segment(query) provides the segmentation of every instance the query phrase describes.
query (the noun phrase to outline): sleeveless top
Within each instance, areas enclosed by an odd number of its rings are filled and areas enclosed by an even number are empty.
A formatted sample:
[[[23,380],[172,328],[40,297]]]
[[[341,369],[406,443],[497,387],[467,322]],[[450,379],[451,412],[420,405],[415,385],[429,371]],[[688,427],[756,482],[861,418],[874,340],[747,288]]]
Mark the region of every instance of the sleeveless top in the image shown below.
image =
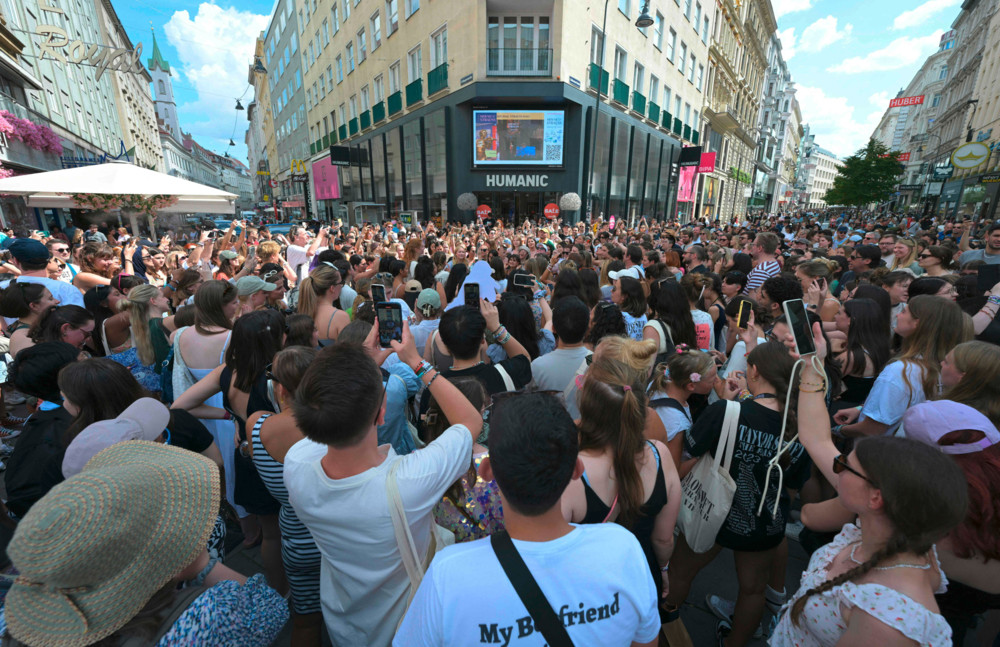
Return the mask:
[[[436,342],[438,335],[438,331],[434,330],[431,335],[428,342],[431,346],[432,350],[432,355],[431,362],[439,371],[451,369],[454,361],[452,356],[447,355],[441,351]]]
[[[247,411],[248,416],[260,411],[275,413],[274,405],[268,396],[266,375],[262,372],[258,378],[254,380],[249,393]],[[240,441],[247,440],[245,424],[246,420],[234,411],[228,396],[228,390],[232,382],[233,373],[231,368],[225,365],[220,376],[220,384],[223,400],[223,408],[231,414],[237,424]]]

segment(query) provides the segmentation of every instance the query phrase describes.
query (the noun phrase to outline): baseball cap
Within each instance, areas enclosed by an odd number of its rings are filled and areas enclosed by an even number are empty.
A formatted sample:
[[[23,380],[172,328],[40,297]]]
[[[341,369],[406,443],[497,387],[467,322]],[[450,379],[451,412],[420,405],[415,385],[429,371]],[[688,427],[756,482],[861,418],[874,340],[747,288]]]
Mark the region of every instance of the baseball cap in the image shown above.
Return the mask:
[[[439,293],[433,289],[428,288],[420,291],[415,303],[417,309],[425,316],[429,316],[431,312],[440,309],[441,305],[441,301]]]
[[[246,296],[251,295],[259,291],[272,291],[276,289],[277,285],[266,281],[257,276],[245,276],[236,281],[236,285],[239,296]]]
[[[938,400],[919,404],[909,408],[902,418],[903,429],[907,438],[937,447],[944,453],[952,455],[974,453],[986,449],[1000,442],[1000,433],[995,426],[984,414],[969,406],[949,400]],[[958,430],[970,430],[979,431],[984,434],[984,438],[972,443],[945,445],[938,444],[941,438],[951,432]]]
[[[842,225],[838,227],[838,232],[842,233],[846,233],[849,229],[846,225]]]
[[[29,238],[18,238],[13,241],[8,248],[14,258],[21,262],[31,262],[46,261],[51,257],[48,249],[44,244],[37,240]]]
[[[855,234],[851,236],[850,235],[849,240],[853,242],[858,242],[863,240],[863,236]]]
[[[237,252],[230,250],[224,250],[219,253],[219,256],[221,259],[232,260],[236,259],[238,256]]]
[[[423,289],[422,285],[419,281],[415,280],[408,280],[404,285],[404,292],[410,293],[415,292],[419,292]]]
[[[82,471],[91,458],[103,450],[118,443],[131,440],[139,440],[154,441],[161,435],[169,423],[170,413],[166,406],[152,398],[140,398],[123,411],[117,418],[95,422],[82,430],[67,447],[62,464],[63,476],[68,478]]]
[[[639,280],[640,276],[638,268],[634,266],[618,271],[611,271],[608,275],[611,280],[617,280],[621,278],[627,277]]]

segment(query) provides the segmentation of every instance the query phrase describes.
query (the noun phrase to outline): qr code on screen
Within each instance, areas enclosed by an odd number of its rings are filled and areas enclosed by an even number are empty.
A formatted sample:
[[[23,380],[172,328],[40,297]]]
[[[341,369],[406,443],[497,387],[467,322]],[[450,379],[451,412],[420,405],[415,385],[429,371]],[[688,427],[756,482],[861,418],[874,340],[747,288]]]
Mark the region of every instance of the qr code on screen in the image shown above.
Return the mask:
[[[558,160],[561,156],[561,146],[557,144],[545,144],[545,160]]]

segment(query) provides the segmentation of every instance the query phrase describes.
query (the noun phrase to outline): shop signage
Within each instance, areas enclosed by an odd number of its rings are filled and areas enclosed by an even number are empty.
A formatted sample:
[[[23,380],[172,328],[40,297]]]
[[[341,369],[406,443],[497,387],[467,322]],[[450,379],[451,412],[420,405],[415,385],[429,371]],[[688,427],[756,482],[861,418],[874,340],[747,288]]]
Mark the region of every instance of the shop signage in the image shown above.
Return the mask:
[[[290,166],[290,173],[293,174],[293,179],[295,174],[306,174],[306,168],[305,161],[300,159],[292,159]]]
[[[49,58],[59,61],[64,64],[70,63],[91,66],[97,69],[95,80],[99,81],[106,70],[114,70],[139,74],[145,73],[145,69],[141,61],[142,44],[137,44],[135,51],[123,48],[113,48],[102,45],[85,43],[79,39],[70,41],[67,31],[61,26],[50,24],[38,24],[34,33],[46,39],[39,43],[38,58],[42,59],[48,54]],[[63,9],[48,4],[43,0],[38,7],[43,12],[64,15],[64,20],[68,20]]]
[[[953,175],[954,171],[954,167],[948,166],[943,167],[937,167],[933,169],[933,175],[934,179],[940,180],[949,178]]]
[[[546,218],[550,220],[554,220],[558,217],[560,213],[560,209],[557,203],[550,203],[545,205],[543,213]]]
[[[987,160],[990,155],[990,150],[986,145],[980,142],[969,142],[958,147],[953,153],[951,159],[952,166],[962,169],[970,169],[975,168],[983,164]]]
[[[282,202],[282,207],[287,208],[300,208],[304,207],[304,201],[300,200],[291,200]]]
[[[265,194],[264,196],[263,194],[263,204],[267,204],[269,202],[270,196]]]
[[[486,176],[486,188],[503,188],[508,187],[512,188],[531,187],[549,187],[549,175],[530,175],[518,174],[514,175],[490,174]]]
[[[713,152],[709,153],[701,153],[700,162],[698,169],[698,173],[711,173],[715,171],[717,152]]]
[[[996,183],[1000,182],[1000,173],[991,173],[989,174],[984,174],[981,178],[981,183]]]
[[[476,212],[477,217],[481,219],[486,219],[490,215],[491,211],[491,207],[484,204],[480,204],[477,209]]]
[[[926,193],[927,196],[935,196],[940,195],[943,186],[943,182],[937,181],[932,181],[927,184],[927,188]]]
[[[696,167],[700,166],[702,157],[702,146],[686,146],[681,149],[678,166],[682,168],[691,166]]]
[[[919,190],[923,188],[923,185],[919,184],[902,184],[898,187],[900,191],[908,191]]]
[[[910,160],[910,155],[909,151],[904,153],[898,153],[897,161],[901,162]],[[883,154],[878,157],[882,158],[886,158],[891,156],[891,152],[886,154]]]
[[[901,107],[915,105],[919,105],[924,103],[925,95],[917,95],[919,96],[901,97],[890,100],[889,104],[889,108]]]
[[[271,174],[267,171],[257,171],[256,174],[260,176],[268,176]]]

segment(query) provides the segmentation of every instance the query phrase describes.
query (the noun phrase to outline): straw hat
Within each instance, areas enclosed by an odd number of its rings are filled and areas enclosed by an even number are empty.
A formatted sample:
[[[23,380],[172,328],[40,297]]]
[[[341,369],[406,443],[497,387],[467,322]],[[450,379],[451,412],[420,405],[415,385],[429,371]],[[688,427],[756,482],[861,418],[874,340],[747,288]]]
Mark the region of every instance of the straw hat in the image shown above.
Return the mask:
[[[18,527],[8,547],[9,556],[20,574],[6,597],[6,617],[11,634],[24,643],[57,647],[85,646],[111,635],[131,620],[163,586],[194,561],[205,548],[217,514],[220,497],[219,471],[215,463],[199,454],[153,442],[135,440],[117,444],[98,453],[80,473],[58,485],[34,505]]]

